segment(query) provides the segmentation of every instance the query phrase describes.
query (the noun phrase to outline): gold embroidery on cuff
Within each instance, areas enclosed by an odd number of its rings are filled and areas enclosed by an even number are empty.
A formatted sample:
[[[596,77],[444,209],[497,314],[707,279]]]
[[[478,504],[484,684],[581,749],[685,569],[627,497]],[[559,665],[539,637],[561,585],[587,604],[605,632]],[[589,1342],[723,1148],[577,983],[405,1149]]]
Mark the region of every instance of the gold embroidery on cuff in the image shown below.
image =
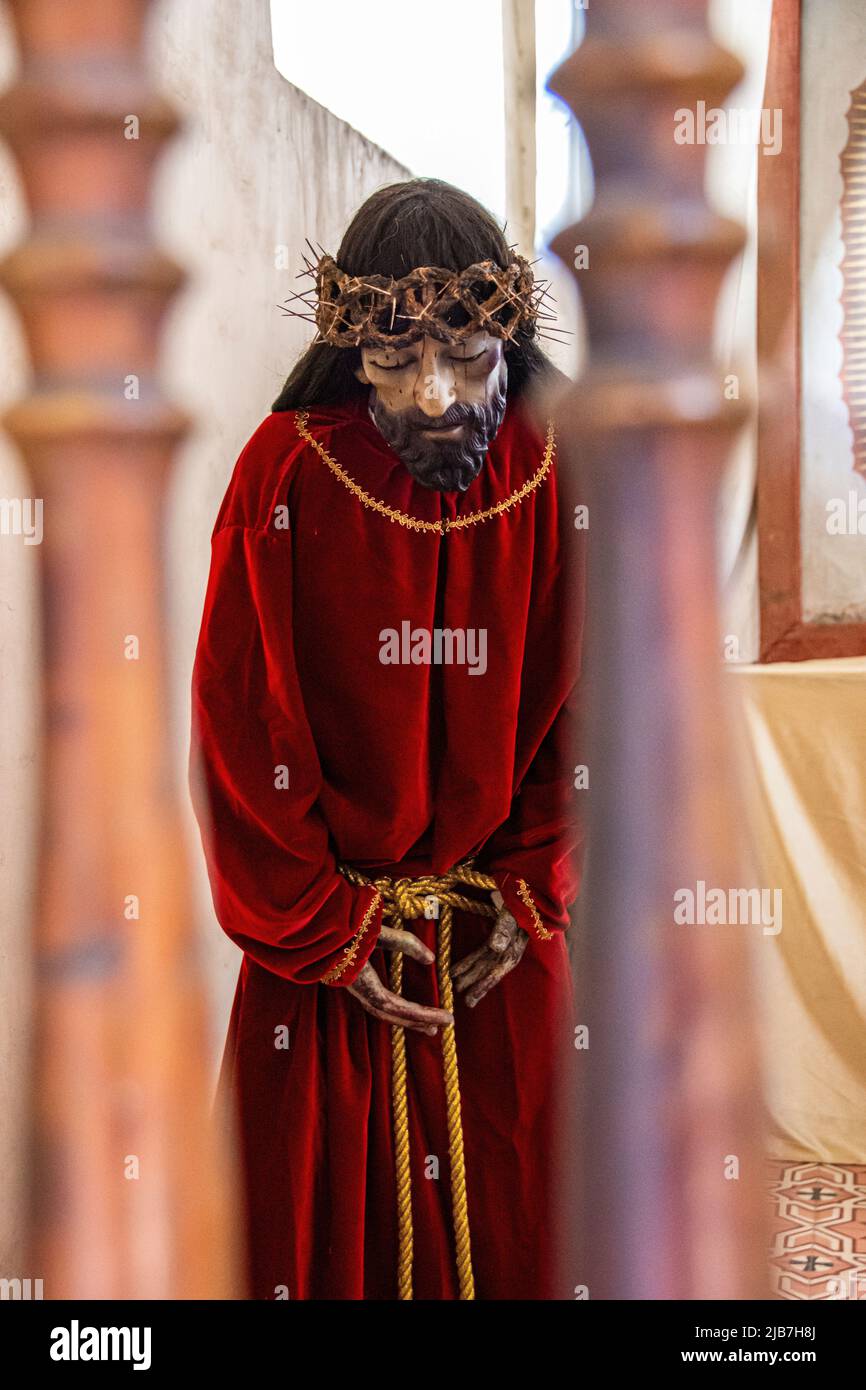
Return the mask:
[[[321,983],[329,984],[340,977],[353,963],[362,941],[381,902],[381,895],[377,890],[363,918],[360,928],[346,949],[342,958],[339,962],[321,977]]]
[[[517,890],[521,899],[530,911],[535,929],[540,940],[552,939],[553,933],[545,928],[537,908],[532,898],[527,884],[524,879],[518,879]]]

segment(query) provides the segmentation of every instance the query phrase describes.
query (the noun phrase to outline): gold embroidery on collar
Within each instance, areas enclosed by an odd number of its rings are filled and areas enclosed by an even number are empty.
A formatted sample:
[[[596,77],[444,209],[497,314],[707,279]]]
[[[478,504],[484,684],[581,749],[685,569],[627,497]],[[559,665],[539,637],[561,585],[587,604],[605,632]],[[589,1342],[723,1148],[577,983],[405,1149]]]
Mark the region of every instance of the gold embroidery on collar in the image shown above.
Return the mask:
[[[534,476],[502,501],[488,509],[438,521],[425,521],[388,506],[365,491],[341,466],[310,433],[307,427],[309,411],[296,411],[295,424],[298,433],[316,452],[337,478],[367,507],[408,529],[442,534],[483,522],[516,506],[542,483],[550,470],[555,451],[554,423],[548,422],[545,448],[541,463]]]

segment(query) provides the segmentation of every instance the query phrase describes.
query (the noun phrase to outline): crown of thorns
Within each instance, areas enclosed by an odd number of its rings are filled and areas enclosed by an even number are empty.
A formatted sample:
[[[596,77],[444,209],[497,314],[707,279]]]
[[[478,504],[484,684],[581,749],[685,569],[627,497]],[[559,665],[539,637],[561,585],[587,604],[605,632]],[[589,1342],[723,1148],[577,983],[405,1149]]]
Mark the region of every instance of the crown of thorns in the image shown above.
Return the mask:
[[[478,262],[459,272],[432,266],[418,267],[399,279],[379,275],[355,276],[342,271],[333,258],[324,252],[314,261],[304,257],[306,269],[300,274],[312,276],[314,285],[285,302],[283,311],[316,324],[320,341],[347,348],[366,346],[401,348],[425,334],[446,343],[461,343],[481,329],[503,340],[513,340],[520,328],[536,329],[539,318],[553,318],[541,306],[547,295],[546,283],[535,279],[530,263],[516,252],[504,269],[490,259]],[[292,307],[292,301],[300,302],[305,308]]]

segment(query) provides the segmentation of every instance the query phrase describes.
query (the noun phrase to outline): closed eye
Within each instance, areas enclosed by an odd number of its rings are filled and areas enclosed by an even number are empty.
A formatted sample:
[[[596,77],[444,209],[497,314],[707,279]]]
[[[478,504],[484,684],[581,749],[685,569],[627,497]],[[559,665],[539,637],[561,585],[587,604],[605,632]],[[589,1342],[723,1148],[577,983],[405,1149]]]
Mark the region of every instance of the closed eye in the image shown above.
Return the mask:
[[[373,363],[377,370],[384,371],[397,371],[402,370],[415,362],[415,359],[408,359],[407,361],[388,364],[382,363]],[[458,363],[470,364],[481,359],[484,355],[487,349],[483,349],[471,357],[452,357],[450,361]]]
[[[454,362],[471,363],[480,359],[487,350],[483,349],[471,357],[454,357],[450,360]]]

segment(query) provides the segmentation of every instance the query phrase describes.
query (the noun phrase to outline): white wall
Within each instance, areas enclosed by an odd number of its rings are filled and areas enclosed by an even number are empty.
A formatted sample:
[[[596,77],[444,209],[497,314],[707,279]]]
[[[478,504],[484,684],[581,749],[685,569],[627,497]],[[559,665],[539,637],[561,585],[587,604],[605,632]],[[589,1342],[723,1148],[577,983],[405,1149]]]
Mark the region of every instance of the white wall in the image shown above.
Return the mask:
[[[505,215],[505,126],[501,0],[438,0],[434,7],[414,0],[318,0],[313,10],[301,0],[271,0],[276,65],[283,75],[348,124],[384,148],[419,175],[440,178],[470,190],[500,221]]]

